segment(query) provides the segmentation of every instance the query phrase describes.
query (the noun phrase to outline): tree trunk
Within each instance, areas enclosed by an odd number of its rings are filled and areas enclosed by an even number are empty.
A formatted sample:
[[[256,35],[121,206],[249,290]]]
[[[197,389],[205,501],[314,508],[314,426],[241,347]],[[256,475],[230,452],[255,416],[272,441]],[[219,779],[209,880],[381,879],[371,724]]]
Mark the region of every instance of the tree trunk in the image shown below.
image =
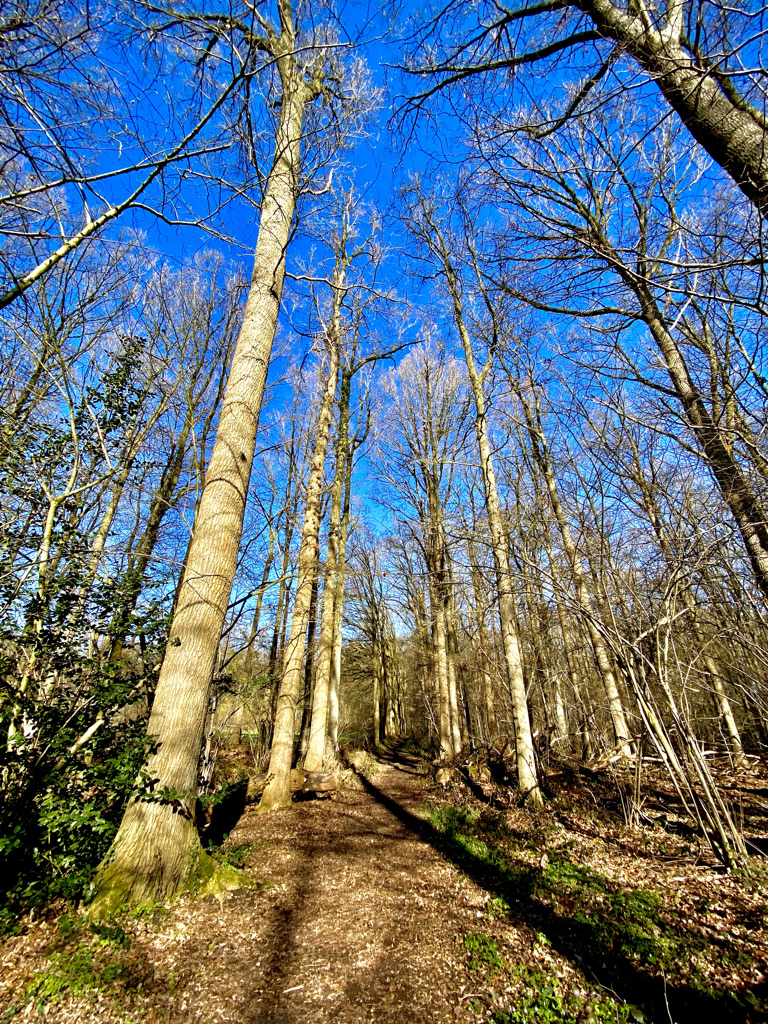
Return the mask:
[[[764,596],[768,599],[768,520],[759,498],[744,475],[724,439],[717,423],[713,421],[702,398],[691,377],[683,356],[647,286],[623,265],[619,265],[618,270],[624,282],[636,296],[640,304],[641,315],[663,357],[668,373],[684,411],[686,419],[740,532],[758,584]]]
[[[482,678],[482,689],[485,711],[485,739],[488,744],[494,744],[498,733],[492,675],[490,669],[488,650],[489,650],[489,640],[487,631],[480,570],[476,561],[474,545],[470,539],[468,549],[474,601],[474,610],[478,642],[475,646],[479,664],[479,671]]]
[[[594,614],[586,585],[583,567],[561,503],[546,441],[541,426],[538,404],[538,397],[535,392],[536,416],[535,421],[530,405],[521,390],[517,389],[525,417],[534,458],[544,480],[554,515],[557,522],[572,574],[578,604],[588,631],[605,689],[616,745],[627,744],[630,734],[611,656],[594,620]],[[629,754],[628,745],[624,749],[625,754]]]
[[[473,355],[471,340],[465,325],[458,283],[441,233],[431,224],[438,237],[439,251],[454,307],[454,317],[461,339],[476,411],[475,426],[483,478],[486,504],[494,558],[499,605],[499,613],[515,730],[516,759],[519,791],[523,799],[531,805],[540,806],[543,802],[538,780],[525,684],[522,652],[515,623],[515,602],[512,588],[508,553],[498,496],[491,446],[488,430],[483,375],[478,372]]]
[[[203,870],[205,862],[194,822],[194,803],[197,796],[197,771],[208,702],[208,692],[237,562],[260,409],[282,293],[285,259],[299,185],[300,148],[304,110],[313,95],[294,65],[295,35],[292,20],[282,10],[283,27],[274,47],[283,90],[273,161],[262,205],[251,286],[222,408],[215,442],[197,512],[167,650],[159,678],[148,728],[154,746],[142,776],[149,780],[129,802],[109,856],[101,864],[96,881],[96,911],[107,914],[127,903],[149,903],[171,897]]]
[[[344,606],[346,551],[349,523],[350,500],[353,454],[350,447],[348,451],[345,472],[345,488],[344,505],[339,538],[339,546],[334,607],[333,644],[329,690],[328,735],[328,743],[330,750],[335,752],[338,744],[339,698],[341,671],[343,612]]]
[[[627,13],[608,0],[571,0],[572,5],[585,12],[603,35],[620,43],[652,78],[667,101],[702,147],[732,178],[741,190],[764,215],[768,212],[768,150],[765,118],[750,102],[738,94],[726,74],[721,74],[716,63],[701,56],[694,57],[684,45],[683,3],[667,4],[674,13],[660,29],[651,24],[647,14],[636,13],[631,4]]]
[[[335,468],[331,496],[331,506],[321,624],[319,640],[315,689],[309,743],[304,765],[306,771],[321,771],[326,751],[333,653],[334,628],[336,620],[335,610],[343,493],[347,467],[347,457],[349,446],[349,408],[351,385],[351,376],[344,370],[341,377],[339,404],[339,420]]]
[[[301,685],[301,675],[313,581],[317,579],[321,497],[325,462],[337,384],[340,337],[335,329],[329,339],[330,364],[320,407],[313,455],[307,487],[305,514],[297,570],[297,584],[283,676],[278,695],[271,754],[268,771],[269,779],[259,805],[262,812],[290,805],[290,774],[293,752],[296,707]]]
[[[316,673],[315,654],[315,638],[317,623],[317,605],[319,580],[316,576],[313,582],[308,619],[304,665],[304,679],[302,705],[302,715],[300,735],[296,764],[305,756],[308,748],[309,741]]]

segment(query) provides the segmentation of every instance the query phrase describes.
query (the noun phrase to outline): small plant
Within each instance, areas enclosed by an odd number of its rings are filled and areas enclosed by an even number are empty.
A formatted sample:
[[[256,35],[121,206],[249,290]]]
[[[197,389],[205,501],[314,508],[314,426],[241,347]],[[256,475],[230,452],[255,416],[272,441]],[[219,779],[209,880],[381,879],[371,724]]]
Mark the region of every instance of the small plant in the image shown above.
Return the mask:
[[[37,1011],[48,1004],[58,1002],[67,997],[81,995],[90,991],[108,991],[118,999],[141,992],[151,977],[151,970],[145,963],[129,953],[132,943],[131,937],[118,922],[92,922],[65,914],[59,920],[56,948],[49,954],[47,967],[35,976],[24,991],[24,1002],[33,1004]]]
[[[426,817],[442,838],[442,849],[453,862],[494,894],[487,907],[488,915],[526,914],[526,908],[542,903],[554,909],[559,937],[575,950],[590,949],[608,973],[621,971],[627,962],[656,975],[678,976],[681,964],[690,964],[687,985],[719,1003],[727,997],[711,988],[706,967],[716,957],[719,968],[724,964],[739,968],[745,955],[738,947],[722,942],[713,943],[706,935],[679,926],[674,916],[669,916],[659,895],[651,890],[625,888],[583,863],[579,863],[570,844],[544,845],[544,855],[531,864],[530,851],[540,854],[542,847],[531,836],[555,836],[557,824],[548,829],[539,816],[527,830],[511,830],[499,816],[458,806],[445,805],[428,809]],[[542,946],[554,936],[542,932],[536,944]],[[600,1007],[593,1012],[593,1020],[600,1021]]]
[[[240,844],[215,848],[212,847],[207,851],[219,861],[239,870],[242,870],[245,866],[254,846],[253,842],[248,842]]]
[[[497,896],[489,900],[486,906],[486,914],[491,917],[496,917],[500,918],[505,917],[510,913],[510,908],[509,904],[503,897]]]
[[[495,940],[478,933],[469,933],[464,936],[463,944],[469,955],[467,965],[470,970],[484,971],[490,975],[501,971],[507,966]]]
[[[641,1011],[625,1003],[619,1003],[600,993],[589,993],[552,978],[550,974],[538,968],[518,968],[512,974],[520,983],[520,991],[513,998],[513,1008],[496,1008],[490,1017],[493,1024],[584,1024],[628,1024],[633,1021],[639,1024],[645,1019]]]

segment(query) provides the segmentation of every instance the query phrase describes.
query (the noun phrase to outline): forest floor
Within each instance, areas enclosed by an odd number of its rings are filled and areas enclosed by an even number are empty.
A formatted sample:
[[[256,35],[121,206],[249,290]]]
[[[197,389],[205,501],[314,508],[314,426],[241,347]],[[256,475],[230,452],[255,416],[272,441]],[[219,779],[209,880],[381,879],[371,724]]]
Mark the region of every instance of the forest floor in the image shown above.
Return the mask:
[[[537,814],[512,806],[503,788],[468,772],[443,790],[434,784],[428,762],[403,747],[392,747],[376,756],[356,753],[333,800],[297,800],[289,809],[262,816],[249,806],[219,848],[218,856],[251,876],[256,884],[220,898],[181,901],[141,917],[95,926],[75,911],[24,922],[21,932],[0,943],[0,1020],[115,1024],[217,1022],[240,1024],[405,1024],[437,1021],[554,1024],[558,1022],[683,1024],[688,1022],[768,1021],[768,875],[757,858],[750,878],[723,871],[678,813],[675,797],[661,778],[645,778],[644,828],[628,828],[621,817],[621,773],[593,773],[565,763],[549,766],[547,808]],[[723,781],[756,853],[768,838],[768,772],[755,767],[725,773]]]

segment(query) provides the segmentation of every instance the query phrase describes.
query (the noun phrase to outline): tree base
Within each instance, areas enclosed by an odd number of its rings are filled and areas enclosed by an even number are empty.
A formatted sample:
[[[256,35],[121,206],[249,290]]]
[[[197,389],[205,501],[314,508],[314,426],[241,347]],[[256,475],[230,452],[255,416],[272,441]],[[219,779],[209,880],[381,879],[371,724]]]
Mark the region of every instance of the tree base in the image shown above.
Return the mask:
[[[202,849],[197,841],[196,848],[190,851],[190,865],[185,875],[176,886],[163,885],[160,878],[138,878],[136,871],[128,867],[122,867],[115,861],[103,863],[96,876],[97,895],[88,908],[88,916],[95,920],[110,918],[125,913],[134,913],[148,910],[167,903],[187,894],[196,899],[212,895],[222,898],[225,892],[251,887],[260,883],[228,865],[222,865]]]

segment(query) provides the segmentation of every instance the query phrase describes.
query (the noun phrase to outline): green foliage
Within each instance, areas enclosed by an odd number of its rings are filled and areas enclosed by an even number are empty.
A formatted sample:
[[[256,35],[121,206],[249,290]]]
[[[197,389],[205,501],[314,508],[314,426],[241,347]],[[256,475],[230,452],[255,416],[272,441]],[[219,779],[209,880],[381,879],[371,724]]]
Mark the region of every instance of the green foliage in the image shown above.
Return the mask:
[[[626,1004],[618,1004],[613,999],[580,995],[572,991],[561,995],[555,986],[547,981],[529,979],[531,992],[525,991],[516,998],[514,1008],[509,1011],[498,1009],[491,1014],[492,1024],[627,1024],[634,1021],[641,1022],[644,1018],[641,1012]],[[528,972],[533,975],[543,972]]]
[[[503,998],[493,993],[490,1020],[495,1024],[620,1024],[641,1023],[645,1019],[641,1010],[629,1004],[616,1001],[602,992],[588,991],[537,967],[508,967],[494,940],[476,933],[470,933],[464,936],[464,946],[469,954],[467,965],[472,970],[483,971],[490,977],[505,971],[510,986],[505,986],[505,991],[515,990],[510,1009]]]
[[[244,868],[255,844],[251,842],[244,843],[231,846],[223,846],[219,848],[208,848],[208,852],[220,862],[236,869],[241,870]]]
[[[119,923],[88,923],[82,918],[64,915],[60,918],[56,947],[48,958],[48,966],[34,977],[23,994],[23,1002],[30,1003],[39,1011],[48,1004],[55,1003],[68,996],[103,990],[118,994],[135,993],[142,990],[150,976],[150,969],[138,958],[129,954],[132,940]]]
[[[114,664],[89,647],[89,629],[97,623],[106,636],[114,595],[112,588],[99,587],[80,608],[72,608],[70,579],[58,581],[43,623],[32,624],[28,607],[20,630],[7,623],[0,630],[0,729],[11,741],[0,745],[0,869],[5,885],[5,899],[0,900],[0,933],[15,929],[22,913],[60,898],[72,903],[87,898],[93,870],[109,849],[130,793],[147,754],[146,725],[164,633],[164,623],[159,619],[142,623],[146,645],[141,655],[130,649]]]
[[[744,955],[727,943],[712,944],[711,939],[697,931],[678,926],[674,916],[666,912],[660,896],[651,890],[624,888],[575,858],[568,844],[546,847],[540,839],[544,833],[551,844],[559,840],[556,824],[534,820],[528,830],[516,834],[496,812],[480,814],[464,807],[447,805],[429,808],[426,818],[441,833],[443,849],[451,860],[494,894],[487,906],[488,917],[526,914],[532,908],[546,908],[550,924],[535,934],[534,949],[571,948],[583,958],[586,949],[595,957],[601,970],[618,981],[628,971],[673,978],[684,965],[692,997],[705,996],[712,1005],[731,1015],[739,999],[711,989],[701,966],[715,954],[719,962],[738,968]],[[603,999],[570,1005],[565,988],[553,982],[529,977],[526,982],[536,988],[510,1010],[505,1005],[498,1010],[497,1024],[558,1021],[620,1022],[643,1021],[643,1011],[635,1006]],[[482,963],[487,947],[473,951],[473,965]],[[539,854],[545,850],[548,856],[531,865],[530,851]]]
[[[748,864],[745,868],[738,868],[733,871],[733,874],[748,891],[768,894],[768,870],[764,858],[760,857],[750,857]]]
[[[467,966],[472,970],[484,970],[490,974],[496,973],[504,969],[505,963],[497,944],[493,939],[478,933],[469,933],[463,937],[464,946],[469,955]]]

